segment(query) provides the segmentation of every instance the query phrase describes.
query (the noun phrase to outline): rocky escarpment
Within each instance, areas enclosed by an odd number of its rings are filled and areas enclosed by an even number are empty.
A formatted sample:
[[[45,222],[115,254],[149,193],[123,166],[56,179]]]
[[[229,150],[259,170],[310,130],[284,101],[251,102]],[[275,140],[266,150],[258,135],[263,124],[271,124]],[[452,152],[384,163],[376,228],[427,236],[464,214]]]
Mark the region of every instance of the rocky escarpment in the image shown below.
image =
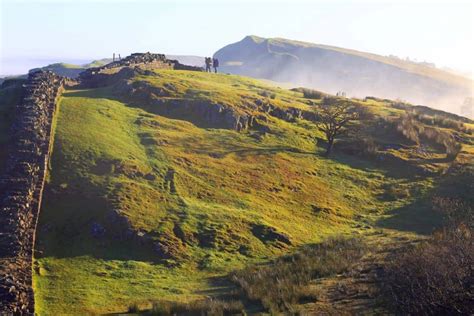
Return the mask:
[[[282,108],[272,104],[272,100],[265,98],[248,99],[244,106],[237,107],[184,96],[180,98],[173,97],[175,90],[174,84],[168,83],[161,87],[153,84],[145,80],[129,80],[137,75],[154,76],[155,74],[146,70],[136,69],[132,70],[130,68],[127,75],[123,69],[117,75],[117,79],[120,73],[120,80],[116,80],[113,91],[119,97],[129,103],[134,104],[152,113],[172,118],[185,119],[199,126],[215,128],[222,128],[243,131],[253,127],[258,128],[259,122],[263,122],[267,120],[269,116],[290,122],[300,119],[314,120],[315,116],[314,111],[300,109],[293,107]]]
[[[147,105],[147,110],[154,113],[174,118],[186,119],[201,126],[230,129],[241,131],[257,126],[257,118],[264,119],[265,114],[287,121],[293,121],[299,118],[309,118],[312,114],[297,108],[280,108],[272,104],[270,100],[263,99],[249,100],[245,107],[238,108],[224,104],[215,103],[191,98],[169,98],[174,88],[171,83],[161,87],[157,87],[146,81],[129,80],[137,76],[155,76],[154,69],[168,69],[198,71],[203,71],[200,67],[182,65],[177,60],[167,60],[164,54],[136,53],[125,58],[108,64],[101,67],[88,69],[80,74],[79,79],[80,85],[84,88],[92,88],[114,86],[114,92],[128,102],[140,101],[141,106]]]
[[[34,314],[34,299],[32,287],[32,270],[33,248],[35,241],[35,231],[41,203],[41,199],[50,152],[52,123],[56,107],[56,100],[61,92],[65,80],[51,72],[39,71],[29,75],[28,82],[24,86],[24,95],[23,102],[15,108],[15,117],[11,130],[11,142],[8,147],[8,156],[6,167],[0,180],[0,314]]]

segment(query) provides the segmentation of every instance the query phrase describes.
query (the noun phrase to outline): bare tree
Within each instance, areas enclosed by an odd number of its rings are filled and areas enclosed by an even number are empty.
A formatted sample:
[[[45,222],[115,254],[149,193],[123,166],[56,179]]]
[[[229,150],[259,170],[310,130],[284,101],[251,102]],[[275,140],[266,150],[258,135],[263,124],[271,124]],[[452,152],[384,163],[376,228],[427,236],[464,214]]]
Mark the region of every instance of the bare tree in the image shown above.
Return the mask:
[[[322,105],[318,114],[318,120],[317,125],[320,130],[325,133],[326,139],[327,141],[326,156],[329,156],[332,150],[334,143],[335,138],[343,133],[347,128],[347,124],[352,121],[358,118],[358,113],[350,110],[351,106],[349,102],[340,102],[332,105]]]

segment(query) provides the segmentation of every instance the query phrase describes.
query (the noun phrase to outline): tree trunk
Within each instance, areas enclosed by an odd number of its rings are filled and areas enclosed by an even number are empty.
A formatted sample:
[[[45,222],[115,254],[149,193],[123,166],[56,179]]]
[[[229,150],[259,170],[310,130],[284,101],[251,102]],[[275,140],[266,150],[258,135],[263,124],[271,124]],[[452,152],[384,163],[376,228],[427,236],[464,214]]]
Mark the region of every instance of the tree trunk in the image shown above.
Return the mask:
[[[329,138],[328,141],[325,155],[328,156],[329,156],[332,150],[334,142],[334,139],[333,138]]]

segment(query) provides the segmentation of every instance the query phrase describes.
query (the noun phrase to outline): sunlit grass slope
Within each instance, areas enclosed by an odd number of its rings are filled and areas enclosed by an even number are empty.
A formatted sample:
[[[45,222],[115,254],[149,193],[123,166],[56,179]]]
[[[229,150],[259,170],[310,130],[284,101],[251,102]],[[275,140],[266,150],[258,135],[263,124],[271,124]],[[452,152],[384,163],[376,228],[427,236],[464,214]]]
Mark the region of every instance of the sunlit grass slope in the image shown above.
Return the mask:
[[[123,312],[132,302],[144,303],[160,298],[181,301],[191,300],[208,294],[206,290],[219,288],[215,280],[231,271],[284,254],[304,244],[317,242],[331,235],[362,233],[383,227],[396,228],[394,224],[409,230],[430,230],[436,223],[436,216],[425,217],[423,211],[411,207],[431,189],[436,181],[432,176],[404,176],[374,162],[338,153],[332,158],[322,158],[323,149],[315,146],[314,137],[323,137],[313,123],[301,119],[290,123],[267,115],[264,131],[256,129],[241,132],[225,129],[198,127],[187,120],[156,115],[149,110],[153,105],[136,102],[125,103],[113,86],[94,90],[70,90],[64,93],[59,105],[51,169],[40,220],[34,281],[37,309],[40,314],[48,315]],[[174,71],[161,71],[152,76],[140,76],[133,79],[156,87],[170,90],[164,100],[197,100],[220,103],[244,109],[248,100],[262,98],[262,91],[271,92],[275,106],[309,108],[301,94],[267,86],[257,81],[234,76]],[[381,115],[398,111],[373,104],[363,103]],[[388,200],[385,195],[396,190],[407,193]]]

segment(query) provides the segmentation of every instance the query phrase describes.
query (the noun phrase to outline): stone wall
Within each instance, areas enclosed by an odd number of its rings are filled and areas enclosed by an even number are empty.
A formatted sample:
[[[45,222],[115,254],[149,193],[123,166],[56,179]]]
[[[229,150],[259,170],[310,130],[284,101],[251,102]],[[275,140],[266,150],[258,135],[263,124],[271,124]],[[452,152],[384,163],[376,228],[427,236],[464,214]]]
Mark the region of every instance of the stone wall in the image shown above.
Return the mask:
[[[15,118],[11,128],[11,141],[8,147],[8,157],[5,169],[0,178],[0,315],[9,315],[14,314],[25,315],[34,314],[34,297],[32,287],[32,271],[33,249],[35,241],[35,233],[41,202],[41,198],[50,154],[52,123],[56,107],[56,101],[64,86],[64,79],[50,72],[38,71],[29,75],[28,82],[24,86],[24,95],[23,102],[15,108]]]
[[[91,88],[105,86],[117,79],[123,79],[124,74],[129,73],[135,70],[144,71],[142,70],[165,69],[185,70],[194,71],[204,71],[201,67],[190,66],[181,64],[176,60],[168,60],[164,54],[142,53],[136,53],[119,60],[110,63],[100,67],[92,68],[85,70],[78,76],[82,87]]]

